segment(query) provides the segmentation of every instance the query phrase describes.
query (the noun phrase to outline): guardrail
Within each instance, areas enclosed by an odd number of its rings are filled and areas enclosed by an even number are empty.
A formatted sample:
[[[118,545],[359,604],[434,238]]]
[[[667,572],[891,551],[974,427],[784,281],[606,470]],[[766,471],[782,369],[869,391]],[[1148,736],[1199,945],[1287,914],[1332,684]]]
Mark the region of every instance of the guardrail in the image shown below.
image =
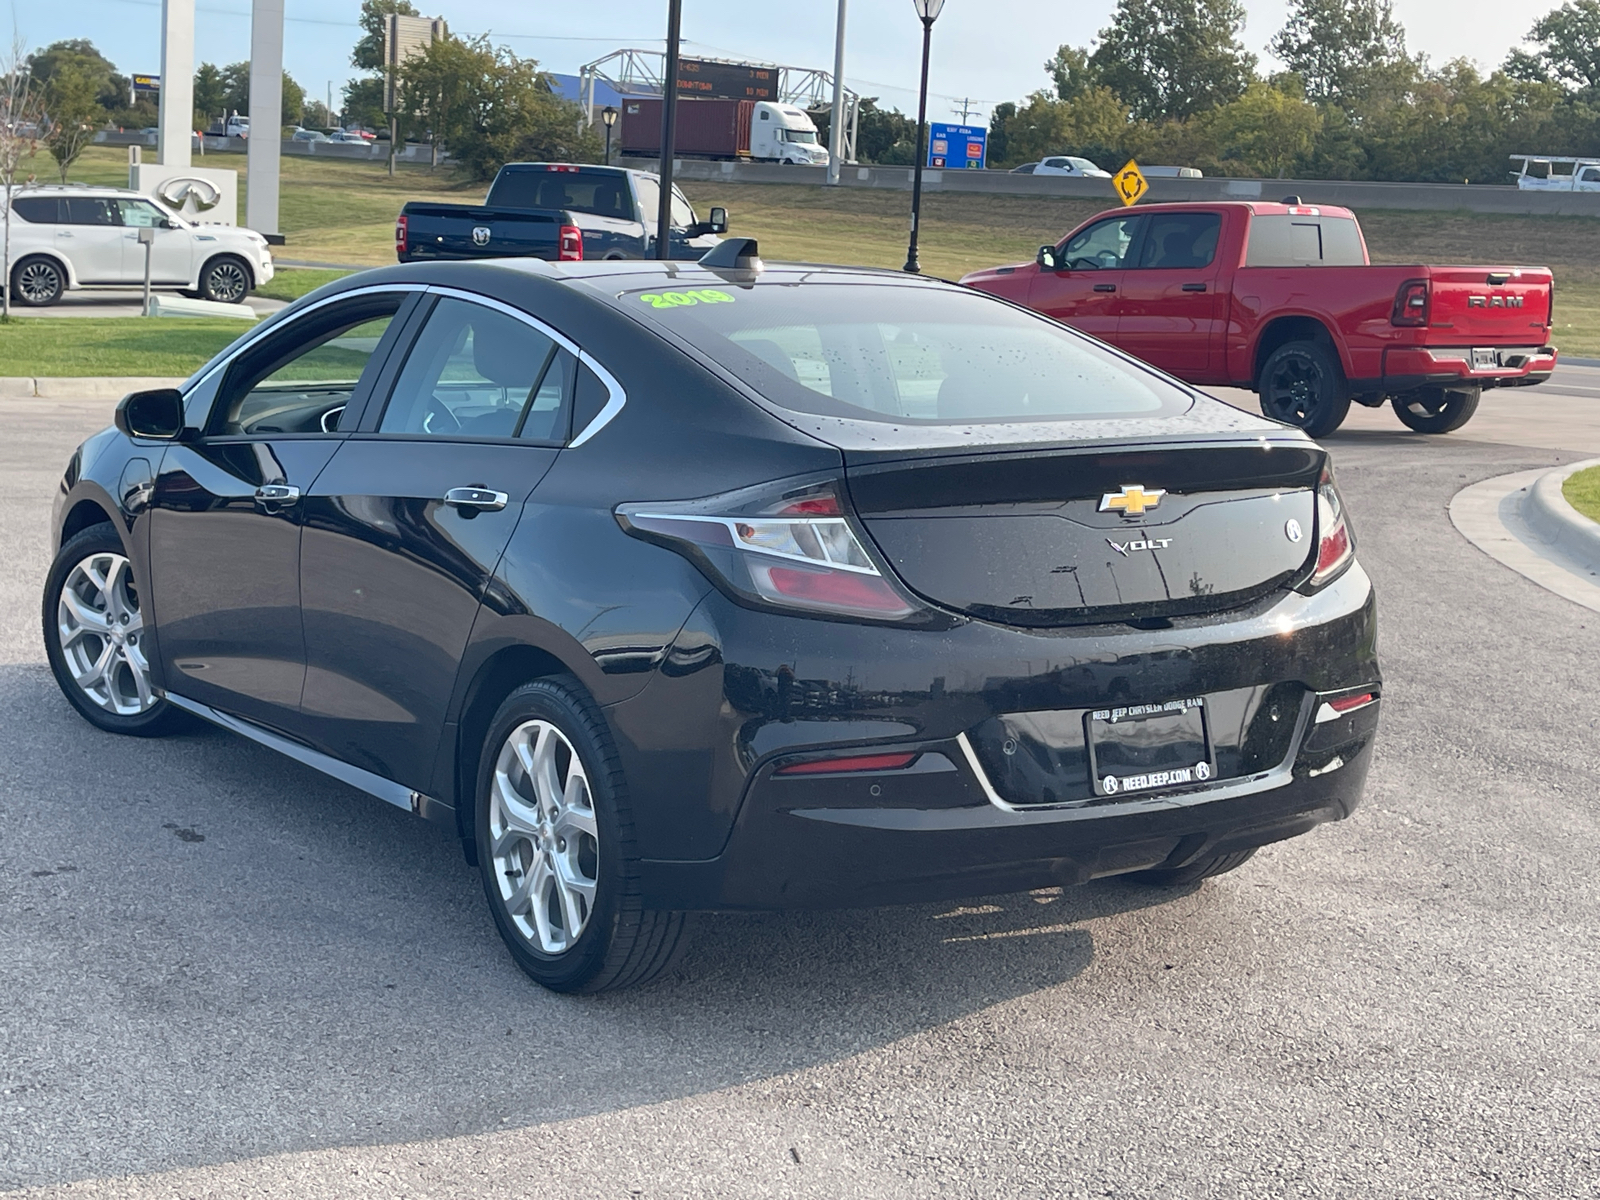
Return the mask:
[[[308,142],[283,139],[280,143],[281,153],[285,155],[378,161],[387,160],[389,144],[387,140],[366,143]],[[195,152],[245,154],[248,148],[248,139],[207,134],[202,137],[191,137],[191,150]],[[102,131],[95,135],[96,144],[157,146],[157,138],[154,133]],[[410,163],[431,162],[431,147],[425,144],[406,143],[398,155],[400,161]],[[449,154],[442,152],[439,157],[440,164],[449,161]]]
[[[1600,194],[1525,191],[1509,186],[1306,180],[1263,180],[1218,177],[1198,179],[1151,178],[1148,202],[1247,200],[1275,201],[1289,195],[1299,195],[1305,203],[1343,206],[1355,209],[1394,209],[1534,215],[1600,217]],[[1118,203],[1108,180],[1014,174],[1002,171],[924,170],[923,190],[1102,200],[1109,209]],[[676,159],[673,173],[680,180],[822,185],[826,182],[826,168],[761,163],[719,162]],[[842,186],[910,191],[913,171],[907,167],[847,166],[841,173]],[[633,158],[622,162],[653,170],[654,160]]]

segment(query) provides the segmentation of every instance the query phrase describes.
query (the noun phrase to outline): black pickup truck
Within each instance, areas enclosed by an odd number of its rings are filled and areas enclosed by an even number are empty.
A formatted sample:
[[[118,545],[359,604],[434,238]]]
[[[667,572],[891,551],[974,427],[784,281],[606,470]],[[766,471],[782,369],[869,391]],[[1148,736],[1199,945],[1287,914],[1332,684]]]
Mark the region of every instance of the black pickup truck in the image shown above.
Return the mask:
[[[508,163],[500,169],[482,206],[411,201],[405,205],[396,223],[396,251],[400,262],[520,256],[559,261],[655,257],[660,184],[656,174],[622,168],[560,163]],[[727,227],[726,209],[711,208],[709,221],[700,222],[688,200],[674,186],[670,258],[697,259],[715,245]]]

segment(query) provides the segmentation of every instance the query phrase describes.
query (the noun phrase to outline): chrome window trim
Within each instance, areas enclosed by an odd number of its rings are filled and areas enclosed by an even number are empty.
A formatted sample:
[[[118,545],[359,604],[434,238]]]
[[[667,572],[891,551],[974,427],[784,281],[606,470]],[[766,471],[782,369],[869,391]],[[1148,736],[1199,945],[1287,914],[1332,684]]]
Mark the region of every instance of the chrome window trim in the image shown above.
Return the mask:
[[[625,391],[610,372],[572,340],[530,314],[496,299],[455,288],[430,285],[425,288],[429,294],[446,296],[485,306],[518,320],[551,339],[574,355],[580,363],[589,367],[607,388],[608,400],[600,412],[566,444],[566,449],[575,449],[593,437],[621,411],[627,401]]]

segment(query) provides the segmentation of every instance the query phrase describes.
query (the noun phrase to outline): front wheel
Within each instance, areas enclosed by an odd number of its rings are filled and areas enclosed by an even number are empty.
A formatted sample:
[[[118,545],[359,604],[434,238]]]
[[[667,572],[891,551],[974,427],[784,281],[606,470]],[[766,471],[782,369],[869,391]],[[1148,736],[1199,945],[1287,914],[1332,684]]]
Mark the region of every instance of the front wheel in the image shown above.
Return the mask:
[[[1391,406],[1398,417],[1409,429],[1428,434],[1440,434],[1452,432],[1464,426],[1475,413],[1481,397],[1481,389],[1473,388],[1455,389],[1426,388],[1391,397]]]
[[[684,915],[644,909],[639,892],[640,863],[621,764],[602,715],[574,678],[557,675],[523,685],[504,701],[492,722],[480,756],[475,821],[477,856],[486,896],[497,927],[516,964],[535,981],[556,992],[598,992],[636,985],[654,978],[669,966],[682,940]]]
[[[242,302],[251,289],[252,277],[249,267],[242,260],[232,256],[221,256],[208,262],[201,273],[199,290],[202,298],[209,301],[233,304]]]
[[[182,728],[186,716],[156,691],[151,683],[149,658],[151,627],[121,540],[113,526],[102,523],[78,533],[61,548],[47,577],[43,601],[43,634],[50,666],[64,695],[83,717],[103,731],[139,736],[157,736]]]
[[[1337,361],[1327,348],[1316,341],[1291,341],[1273,351],[1263,366],[1258,385],[1260,406],[1264,415],[1300,428],[1313,437],[1326,436],[1338,428],[1348,414],[1350,397]]]

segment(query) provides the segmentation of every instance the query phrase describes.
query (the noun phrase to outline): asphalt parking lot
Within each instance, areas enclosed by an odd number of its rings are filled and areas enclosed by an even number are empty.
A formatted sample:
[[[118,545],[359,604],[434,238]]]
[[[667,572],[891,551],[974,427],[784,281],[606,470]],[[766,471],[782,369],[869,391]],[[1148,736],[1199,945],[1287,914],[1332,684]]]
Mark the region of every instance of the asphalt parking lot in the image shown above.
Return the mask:
[[[72,445],[108,418],[109,402],[0,401],[0,914],[0,1188],[74,1197],[682,1196],[1063,1197],[1600,1197],[1600,759],[1600,618],[1504,569],[1454,532],[1445,509],[1456,490],[1487,477],[1600,455],[1600,371],[1574,369],[1546,389],[1490,397],[1471,426],[1444,439],[1408,434],[1388,411],[1359,411],[1329,443],[1381,603],[1385,720],[1364,806],[1351,820],[1265,850],[1239,872],[1171,894],[1109,879],[1074,891],[881,911],[707,917],[674,976],[636,992],[577,1000],[542,993],[514,969],[495,936],[474,874],[439,829],[220,731],[144,743],[97,733],[68,710],[45,667],[37,628],[50,496]]]

